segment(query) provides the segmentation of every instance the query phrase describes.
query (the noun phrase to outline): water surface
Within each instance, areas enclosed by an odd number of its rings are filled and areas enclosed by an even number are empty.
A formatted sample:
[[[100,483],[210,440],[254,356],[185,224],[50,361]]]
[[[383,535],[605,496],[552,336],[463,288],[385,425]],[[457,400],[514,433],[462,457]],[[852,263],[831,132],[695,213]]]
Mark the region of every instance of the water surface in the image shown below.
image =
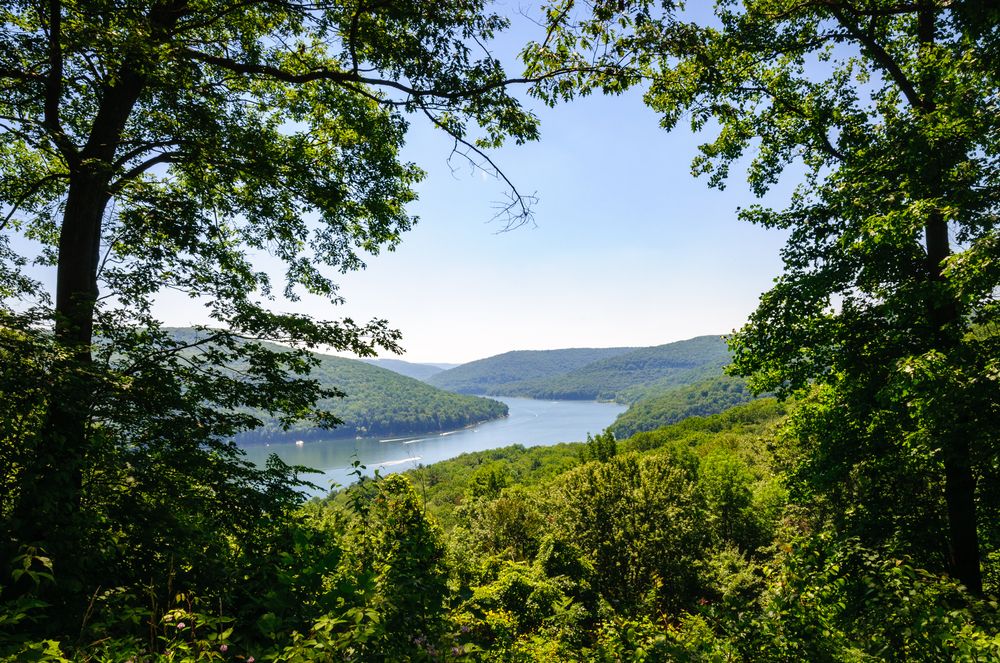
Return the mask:
[[[272,452],[289,464],[305,465],[322,471],[322,475],[310,475],[310,480],[325,489],[333,483],[343,485],[351,482],[352,462],[357,459],[366,466],[368,475],[376,468],[383,474],[402,471],[451,458],[464,453],[518,444],[526,446],[540,446],[584,440],[588,433],[597,434],[604,430],[626,407],[618,404],[583,401],[549,401],[518,398],[496,397],[509,406],[509,416],[457,431],[408,437],[316,440],[297,444],[293,441],[244,446],[248,459],[261,465]]]

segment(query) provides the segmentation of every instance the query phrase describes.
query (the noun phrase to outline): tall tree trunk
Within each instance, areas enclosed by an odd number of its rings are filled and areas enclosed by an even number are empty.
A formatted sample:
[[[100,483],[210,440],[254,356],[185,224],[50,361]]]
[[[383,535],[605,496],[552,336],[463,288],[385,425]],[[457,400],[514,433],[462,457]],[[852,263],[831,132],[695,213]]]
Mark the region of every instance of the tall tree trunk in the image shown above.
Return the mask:
[[[973,593],[982,594],[982,587],[975,493],[976,486],[967,431],[960,426],[944,424],[936,426],[936,433],[941,445],[945,479],[945,495],[949,532],[949,563],[952,575]],[[925,226],[925,234],[929,279],[934,285],[927,305],[929,321],[935,335],[934,348],[952,359],[958,353],[962,318],[957,302],[947,289],[942,271],[944,261],[950,254],[947,224],[940,212],[934,212]],[[960,416],[960,403],[952,412],[952,416]],[[937,421],[948,420],[949,416],[938,416]],[[938,407],[948,407],[946,403]]]
[[[55,336],[63,355],[54,364],[46,417],[35,446],[31,463],[24,471],[24,479],[14,518],[20,543],[41,545],[55,561],[57,578],[72,585],[78,570],[75,561],[80,543],[76,535],[79,517],[84,462],[87,452],[87,429],[92,397],[95,391],[91,368],[91,348],[97,290],[97,274],[102,220],[108,199],[106,178],[90,174],[76,174],[71,178],[60,236],[56,291]]]
[[[982,588],[975,494],[977,486],[973,472],[969,441],[961,426],[939,425],[935,431],[941,444],[945,476],[945,497],[949,531],[949,563],[952,575],[975,594],[982,594]],[[951,254],[947,220],[939,209],[929,215],[924,228],[928,278],[932,287],[928,289],[927,313],[933,336],[933,348],[955,360],[961,341],[962,317],[959,304],[947,286],[943,270],[945,261]],[[950,192],[941,188],[946,165],[942,162],[950,151],[921,136],[926,159],[922,175],[923,194],[930,199],[947,199]],[[929,0],[921,0],[918,16],[918,37],[921,50],[927,50],[934,45],[938,7]],[[926,119],[937,111],[937,78],[933,68],[927,68],[919,80],[921,104],[915,111]]]

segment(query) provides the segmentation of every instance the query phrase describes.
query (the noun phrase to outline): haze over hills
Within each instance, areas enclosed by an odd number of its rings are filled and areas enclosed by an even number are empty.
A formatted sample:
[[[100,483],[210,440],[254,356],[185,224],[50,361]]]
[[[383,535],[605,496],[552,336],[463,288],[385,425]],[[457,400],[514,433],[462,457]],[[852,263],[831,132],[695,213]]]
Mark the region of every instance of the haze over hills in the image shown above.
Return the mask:
[[[415,363],[397,359],[387,358],[378,358],[374,359],[361,359],[362,362],[390,370],[399,374],[426,382],[430,377],[447,369],[454,368],[458,364],[449,364]]]
[[[470,393],[550,399],[590,400],[614,400],[625,403],[633,403],[644,397],[720,375],[722,367],[729,362],[728,350],[721,336],[703,336],[648,348],[621,348],[560,350],[508,353],[473,362],[434,375],[429,381],[433,385],[461,393]]]

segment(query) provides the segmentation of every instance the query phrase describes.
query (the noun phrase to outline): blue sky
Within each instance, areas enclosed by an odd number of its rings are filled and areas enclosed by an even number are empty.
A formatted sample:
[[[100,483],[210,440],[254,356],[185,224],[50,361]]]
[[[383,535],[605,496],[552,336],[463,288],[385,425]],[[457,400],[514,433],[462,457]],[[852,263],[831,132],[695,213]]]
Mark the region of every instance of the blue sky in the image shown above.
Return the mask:
[[[737,221],[734,210],[753,199],[739,177],[720,193],[689,174],[698,139],[686,131],[665,133],[637,94],[619,98],[592,97],[553,109],[540,109],[543,136],[539,143],[503,149],[494,157],[520,189],[538,194],[534,225],[498,233],[503,224],[490,222],[493,202],[502,198],[503,185],[462,168],[453,176],[446,162],[450,144],[443,135],[415,122],[406,153],[429,173],[419,188],[420,200],[411,208],[421,219],[396,251],[371,260],[366,271],[344,277],[342,291],[348,301],[341,311],[360,319],[382,315],[403,332],[407,360],[460,362],[517,349],[656,345],[702,334],[725,333],[741,325],[780,270],[779,252],[784,236]]]
[[[726,191],[713,190],[690,174],[690,163],[705,136],[694,136],[684,128],[668,133],[659,128],[657,116],[643,105],[639,91],[616,97],[590,97],[552,109],[526,98],[541,120],[541,141],[527,145],[504,147],[491,155],[523,192],[538,194],[533,224],[502,233],[502,222],[491,222],[494,203],[504,197],[504,185],[456,160],[449,166],[450,138],[414,115],[404,156],[428,172],[411,211],[421,219],[396,250],[370,259],[366,270],[339,278],[346,305],[335,307],[319,299],[274,302],[277,310],[307,312],[318,318],[385,318],[403,333],[404,359],[419,362],[464,362],[511,350],[656,345],[704,334],[725,334],[741,326],[781,269],[779,254],[785,236],[737,221],[736,208],[754,201],[736,167]],[[166,324],[178,326],[209,322],[202,308],[181,295],[163,295],[156,310]],[[511,8],[515,27],[497,45],[505,62],[539,30]],[[782,184],[768,198],[781,206],[791,187]]]
[[[492,221],[494,203],[503,198],[504,185],[456,160],[449,166],[450,139],[414,115],[404,155],[428,172],[411,211],[421,219],[396,250],[370,259],[366,270],[339,278],[346,305],[334,308],[319,300],[275,303],[279,310],[308,312],[317,317],[385,318],[403,333],[404,360],[422,362],[464,362],[511,350],[656,345],[704,334],[726,334],[741,325],[780,270],[779,252],[784,236],[737,221],[736,208],[754,201],[737,169],[726,191],[713,190],[690,174],[690,163],[704,137],[682,129],[667,134],[636,91],[620,97],[591,97],[550,109],[530,99],[525,102],[541,117],[541,141],[527,145],[505,147],[491,155],[522,191],[539,195],[533,224],[502,233],[502,223]],[[514,11],[514,29],[497,45],[505,62],[538,29]],[[166,298],[159,310],[168,324],[181,325],[205,321],[189,302]],[[790,188],[782,187],[769,197],[779,204]]]

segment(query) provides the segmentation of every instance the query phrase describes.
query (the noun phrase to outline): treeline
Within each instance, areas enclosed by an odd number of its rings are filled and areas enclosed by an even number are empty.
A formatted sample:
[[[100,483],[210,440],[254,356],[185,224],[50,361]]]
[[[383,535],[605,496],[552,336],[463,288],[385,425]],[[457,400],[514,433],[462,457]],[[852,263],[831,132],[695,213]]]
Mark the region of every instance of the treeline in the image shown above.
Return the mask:
[[[686,385],[718,374],[730,358],[725,343],[720,336],[704,336],[649,348],[611,348],[603,350],[560,350],[525,353],[509,353],[471,363],[432,376],[430,383],[453,391],[547,399],[592,400],[613,400],[626,403],[679,386]]]
[[[748,402],[756,397],[748,387],[745,378],[719,375],[688,385],[674,388],[662,393],[644,398],[632,403],[627,411],[618,416],[611,428],[617,437],[624,438],[639,432],[653,430],[695,416],[702,417],[720,413],[736,405]]]
[[[815,461],[788,435],[810,408],[761,399],[710,417],[696,417],[619,441],[605,432],[580,443],[527,449],[517,446],[465,455],[402,475],[363,481],[333,496],[257,524],[252,547],[217,550],[209,568],[177,567],[174,578],[177,593],[160,606],[144,606],[139,588],[95,593],[76,644],[25,638],[13,649],[14,633],[45,633],[40,623],[18,632],[11,629],[45,613],[33,603],[4,604],[0,628],[10,651],[46,660],[147,660],[157,652],[168,660],[283,661],[725,661],[996,660],[1000,655],[1000,616],[991,600],[976,598],[944,574],[938,549],[902,545],[872,527],[866,536],[846,536],[834,526],[839,500],[819,497],[807,489]],[[44,558],[27,556],[23,569],[43,588],[49,580]],[[994,551],[985,551],[987,594],[998,591]],[[984,541],[996,536],[997,521],[986,521]],[[854,502],[855,518],[865,521],[864,504]]]

